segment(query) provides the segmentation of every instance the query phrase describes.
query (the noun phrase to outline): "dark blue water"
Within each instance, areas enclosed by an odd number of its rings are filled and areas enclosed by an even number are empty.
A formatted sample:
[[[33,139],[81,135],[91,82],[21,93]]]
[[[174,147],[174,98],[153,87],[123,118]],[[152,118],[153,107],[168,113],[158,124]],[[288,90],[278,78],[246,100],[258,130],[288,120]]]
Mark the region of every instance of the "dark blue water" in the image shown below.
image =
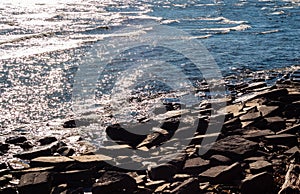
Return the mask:
[[[74,78],[78,70],[83,64],[95,62],[88,57],[93,57],[95,45],[107,43],[106,39],[112,39],[118,31],[128,27],[137,26],[142,27],[150,22],[175,28],[186,33],[196,41],[200,41],[214,58],[223,75],[238,74],[247,69],[254,71],[280,68],[300,64],[299,44],[300,34],[300,14],[299,1],[259,0],[229,0],[223,1],[219,0],[159,1],[91,1],[80,0],[74,1],[64,1],[56,0],[49,2],[42,0],[32,0],[25,3],[20,0],[0,2],[0,92],[1,96],[0,105],[0,127],[5,128],[15,128],[19,126],[35,124],[72,115],[72,93]],[[150,84],[152,88],[163,87],[163,84]],[[134,57],[144,58],[142,54]],[[147,83],[139,85],[146,88]],[[111,76],[116,73],[111,69]],[[94,72],[97,74],[100,68]],[[171,59],[172,51],[169,56]]]

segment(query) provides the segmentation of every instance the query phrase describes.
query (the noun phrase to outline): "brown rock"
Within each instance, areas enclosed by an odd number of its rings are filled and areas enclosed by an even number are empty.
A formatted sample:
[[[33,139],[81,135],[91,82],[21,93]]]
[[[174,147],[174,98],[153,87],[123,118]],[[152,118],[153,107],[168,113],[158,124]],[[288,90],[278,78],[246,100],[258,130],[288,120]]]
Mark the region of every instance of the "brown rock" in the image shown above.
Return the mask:
[[[205,170],[209,167],[209,161],[207,160],[205,160],[199,157],[191,159],[186,160],[186,161],[183,168],[183,172],[191,174],[199,174],[199,173],[204,171]]]
[[[173,165],[169,164],[163,164],[153,167],[151,167],[149,171],[148,170],[149,176],[152,180],[171,180],[176,173],[177,172],[177,168]]]
[[[258,143],[251,141],[245,139],[237,135],[233,135],[235,136],[230,136],[215,142],[208,152],[207,154],[210,155],[220,154],[234,159],[241,159],[249,156],[253,154],[258,148]]]
[[[18,188],[19,193],[22,194],[27,194],[40,193],[41,191],[46,194],[50,193],[51,192],[52,176],[47,172],[37,172],[35,173],[29,173],[22,176],[19,183]]]
[[[264,119],[268,122],[267,123],[266,128],[270,129],[274,131],[280,131],[280,130],[285,128],[286,127],[285,120],[282,118],[277,116],[275,117],[268,117]]]
[[[116,172],[107,172],[93,185],[92,192],[94,194],[98,194],[117,193],[125,193],[130,194],[134,192],[137,188],[136,182],[135,179],[128,175],[124,173]]]
[[[246,121],[250,121],[259,120],[261,117],[260,112],[254,112],[252,113],[248,113],[244,115],[240,116],[240,120],[243,122]]]
[[[55,185],[62,184],[66,183],[68,186],[78,187],[76,186],[81,186],[90,187],[88,186],[92,185],[92,179],[95,175],[96,173],[94,169],[89,169],[85,170],[75,170],[63,172],[59,172],[53,175],[54,179],[53,181]]]
[[[247,178],[242,181],[241,188],[241,193],[244,194],[260,194],[273,193],[274,189],[274,181],[272,175],[269,174],[265,172],[258,174]]]
[[[298,145],[297,135],[296,137],[296,135],[288,134],[281,134],[277,135],[274,135],[266,136],[265,139],[267,142],[267,143],[275,145],[284,145],[289,146],[291,146],[289,147]]]
[[[272,164],[267,161],[261,160],[259,161],[257,161],[249,164],[251,173],[254,174],[255,174],[267,171],[270,172],[273,170],[272,165]]]
[[[40,157],[32,159],[30,164],[31,164],[32,167],[46,167],[50,166],[61,167],[66,166],[70,164],[76,160],[74,160],[64,156],[47,156],[45,157]]]
[[[170,192],[172,194],[186,194],[199,193],[200,191],[199,184],[199,180],[196,178],[190,178],[186,180]]]
[[[210,157],[210,165],[216,166],[219,165],[227,165],[232,163],[232,160],[229,158],[225,156],[221,155],[214,155]]]
[[[258,109],[262,116],[264,117],[273,116],[278,112],[279,108],[278,106],[269,106],[261,105],[263,106],[259,106]]]
[[[213,167],[207,170],[200,174],[199,175],[199,179],[201,182],[206,181],[208,181],[215,184],[221,183],[224,184],[228,183],[232,183],[236,181],[241,180],[242,176],[242,169],[240,164],[239,163],[235,163],[230,166],[219,166]]]
[[[266,136],[270,135],[274,135],[275,133],[272,131],[267,129],[265,130],[261,130],[254,128],[246,130],[243,133],[242,137],[249,140],[257,142],[260,142],[261,139]]]

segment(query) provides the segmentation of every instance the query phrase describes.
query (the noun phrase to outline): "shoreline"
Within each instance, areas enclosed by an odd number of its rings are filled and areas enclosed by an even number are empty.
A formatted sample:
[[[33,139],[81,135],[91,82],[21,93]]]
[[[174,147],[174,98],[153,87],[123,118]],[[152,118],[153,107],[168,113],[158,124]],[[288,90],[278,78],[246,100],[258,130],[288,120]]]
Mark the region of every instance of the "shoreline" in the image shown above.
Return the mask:
[[[221,192],[234,193],[276,193],[289,187],[300,190],[299,185],[293,185],[290,174],[298,172],[294,169],[299,167],[300,153],[299,146],[300,114],[300,82],[289,80],[287,73],[299,69],[298,66],[276,70],[271,70],[262,74],[258,72],[251,72],[241,79],[231,77],[227,78],[227,86],[235,97],[227,101],[224,125],[216,143],[204,156],[197,155],[202,139],[208,134],[205,126],[209,124],[210,111],[221,111],[212,109],[209,103],[202,103],[194,113],[198,119],[198,126],[191,143],[179,157],[167,163],[145,170],[124,170],[109,164],[114,163],[119,164],[132,162],[132,158],[124,156],[115,159],[104,153],[117,152],[128,147],[149,151],[152,147],[159,146],[172,137],[172,131],[182,113],[178,109],[171,106],[171,115],[163,118],[168,124],[163,130],[141,137],[127,133],[117,126],[109,127],[105,129],[112,139],[119,142],[120,146],[107,146],[111,149],[100,149],[100,154],[93,155],[93,146],[76,132],[76,122],[71,120],[67,121],[56,131],[51,131],[59,135],[40,137],[33,139],[24,132],[14,136],[9,135],[1,137],[0,152],[4,154],[10,153],[15,156],[0,164],[0,193],[6,193],[34,193],[42,190],[46,193],[59,193],[63,192],[84,193],[197,193],[205,192],[217,193]],[[276,76],[264,80],[258,75],[267,76],[275,72],[277,76],[282,74],[287,79],[278,81]],[[140,121],[147,123],[147,117]],[[106,141],[106,145],[110,145],[110,141]],[[274,84],[267,83],[270,79]]]

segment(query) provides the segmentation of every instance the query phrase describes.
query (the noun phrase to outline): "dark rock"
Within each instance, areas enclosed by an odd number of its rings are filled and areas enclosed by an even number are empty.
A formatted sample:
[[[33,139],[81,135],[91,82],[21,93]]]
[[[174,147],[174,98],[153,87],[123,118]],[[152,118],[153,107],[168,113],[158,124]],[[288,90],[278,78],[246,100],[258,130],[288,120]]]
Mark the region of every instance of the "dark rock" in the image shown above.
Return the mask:
[[[16,188],[11,187],[7,187],[7,188],[0,189],[0,193],[3,194],[17,194],[17,192]]]
[[[232,160],[229,158],[222,155],[214,155],[210,157],[210,165],[214,166],[223,165],[227,165],[232,163]]]
[[[0,177],[0,187],[2,187],[9,183],[10,180],[12,180],[12,177],[7,175],[3,175],[5,176]]]
[[[63,172],[59,172],[55,174],[54,173],[54,178],[53,182],[55,185],[62,184],[66,183],[70,188],[70,186],[72,187],[81,186],[88,187],[92,185],[93,181],[92,181],[96,174],[96,171],[93,169],[89,169],[85,170],[75,170]]]
[[[297,101],[299,101],[300,97],[300,94],[298,93],[294,93],[296,94],[289,94],[285,96],[279,97],[279,101],[286,103],[291,103]]]
[[[284,109],[283,115],[288,118],[299,118],[300,114],[299,115],[300,109],[300,101],[299,101],[286,105],[286,107]]]
[[[116,193],[126,193],[130,194],[134,192],[137,188],[136,182],[135,179],[128,175],[123,173],[115,172],[107,172],[93,185],[92,192],[93,194]]]
[[[214,143],[213,145],[207,153],[209,155],[215,155],[219,154],[235,159],[241,159],[249,156],[256,152],[258,148],[258,143],[251,141],[245,139],[237,135],[233,135],[235,136],[230,136],[220,140]]]
[[[37,142],[40,142],[41,145],[47,145],[57,141],[57,138],[55,137],[45,137],[41,139]]]
[[[228,131],[233,131],[237,129],[240,129],[242,127],[241,120],[237,117],[225,122],[223,125],[222,131],[226,133]]]
[[[135,147],[140,144],[143,140],[147,138],[147,136],[145,135],[140,135],[129,132],[123,128],[118,124],[116,124],[114,125],[108,126],[106,129],[106,133],[108,136],[111,139],[121,143],[131,145],[129,146]]]
[[[242,181],[241,188],[241,193],[244,194],[260,194],[273,193],[274,191],[274,181],[272,175],[268,174],[270,173],[263,172],[263,173],[258,174],[247,178]]]
[[[298,125],[295,125],[286,129],[282,130],[276,133],[279,134],[285,134],[286,133],[291,134],[295,134],[300,131],[300,124],[296,124]]]
[[[280,130],[285,128],[286,127],[286,123],[285,120],[280,117],[268,117],[264,119],[268,122],[267,123],[266,128],[270,129],[274,131],[280,131]]]
[[[72,156],[75,152],[75,150],[66,146],[62,146],[64,147],[60,147],[57,151],[57,153],[58,153],[63,156]]]
[[[280,97],[285,96],[288,94],[288,90],[286,88],[283,88],[279,89],[274,89],[269,91],[265,91],[260,93],[256,96],[256,98],[260,98],[264,97],[264,98],[276,100]]]
[[[63,125],[64,128],[74,128],[82,126],[88,126],[91,124],[87,121],[83,120],[68,120],[70,121],[66,121]]]
[[[33,144],[29,141],[24,141],[26,142],[20,143],[18,145],[25,150],[27,150],[31,148],[33,148]]]
[[[261,160],[259,161],[257,161],[249,164],[251,173],[254,174],[255,174],[267,171],[270,172],[272,172],[273,168],[272,169],[272,164],[267,161]]]
[[[8,137],[5,141],[5,143],[14,144],[22,143],[28,140],[27,139],[27,138],[23,136],[11,136],[13,137]]]
[[[206,181],[216,184],[220,183],[225,184],[229,183],[233,183],[242,179],[242,169],[240,164],[239,163],[235,163],[230,166],[219,166],[213,167],[207,170],[200,174],[199,175],[199,179],[201,182]]]
[[[52,144],[41,147],[37,149],[24,152],[14,155],[16,157],[23,159],[31,159],[36,158],[42,156],[51,156],[57,150],[60,145],[59,142],[53,142]]]
[[[290,146],[290,147],[298,145],[297,135],[296,137],[296,135],[288,134],[280,134],[278,135],[274,135],[266,136],[265,139],[266,140],[268,144],[277,145],[283,145]]]
[[[205,170],[209,167],[209,161],[207,160],[205,160],[199,157],[191,159],[186,160],[186,161],[183,168],[183,172],[191,174],[199,174],[199,173],[204,171]]]
[[[172,190],[171,191],[170,193],[173,194],[186,194],[199,193],[200,191],[199,184],[199,180],[196,178],[190,178],[186,180],[178,186]]]
[[[0,152],[5,153],[9,150],[9,146],[10,145],[6,144],[0,142]]]
[[[0,163],[0,169],[7,169],[7,165],[4,163]]]
[[[153,167],[151,167],[149,171],[148,170],[149,176],[152,180],[171,180],[176,173],[177,172],[177,168],[174,165],[170,164],[163,164]]]
[[[22,194],[27,194],[40,193],[41,191],[46,194],[50,193],[51,191],[52,177],[50,173],[46,172],[38,172],[34,173],[29,173],[22,176],[19,183],[18,188],[19,193]]]

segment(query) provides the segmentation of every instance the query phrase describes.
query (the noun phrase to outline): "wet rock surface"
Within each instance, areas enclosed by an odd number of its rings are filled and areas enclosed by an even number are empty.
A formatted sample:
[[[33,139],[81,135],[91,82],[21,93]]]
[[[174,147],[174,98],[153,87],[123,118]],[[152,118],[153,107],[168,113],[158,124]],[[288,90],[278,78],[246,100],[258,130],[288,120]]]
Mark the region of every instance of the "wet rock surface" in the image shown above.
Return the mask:
[[[93,123],[85,119],[69,119],[54,127],[49,127],[54,132],[50,135],[37,137],[21,132],[17,135],[8,134],[0,140],[0,193],[50,193],[157,193],[237,193],[248,194],[285,193],[299,193],[300,135],[300,117],[299,107],[300,95],[299,82],[292,79],[288,81],[279,80],[275,85],[270,85],[266,82],[256,82],[252,80],[248,82],[231,84],[226,85],[232,96],[218,101],[206,101],[192,107],[192,111],[184,110],[179,103],[165,103],[167,108],[157,108],[153,116],[137,118],[137,125],[128,130],[118,123],[106,126],[102,131],[107,138],[98,148],[86,137],[80,135],[76,130],[89,128]],[[147,157],[146,162],[139,158],[139,154]],[[222,127],[220,131],[215,130],[220,122]],[[146,128],[151,121],[154,127]],[[185,135],[195,128],[191,135]],[[130,166],[135,168],[120,168],[124,166]],[[219,104],[225,102],[225,108]],[[218,119],[224,117],[224,123]],[[218,113],[212,117],[212,112]]]

